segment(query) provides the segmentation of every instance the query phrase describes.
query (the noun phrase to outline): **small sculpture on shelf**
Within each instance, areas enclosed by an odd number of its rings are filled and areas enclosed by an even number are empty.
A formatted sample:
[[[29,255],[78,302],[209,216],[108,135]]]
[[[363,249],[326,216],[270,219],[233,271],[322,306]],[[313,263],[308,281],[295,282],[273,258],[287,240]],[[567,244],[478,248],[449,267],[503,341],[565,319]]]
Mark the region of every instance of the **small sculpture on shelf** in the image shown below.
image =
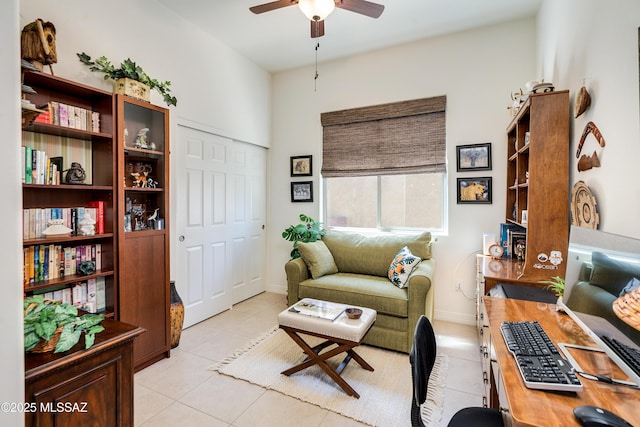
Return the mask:
[[[79,223],[80,227],[79,230],[79,234],[85,236],[90,236],[95,235],[95,225],[96,221],[92,218],[89,212],[85,212],[83,219]]]
[[[68,184],[84,184],[86,177],[86,173],[79,162],[72,162],[70,168],[66,170],[67,174],[66,175],[65,182]]]
[[[142,128],[138,133],[136,137],[134,142],[134,146],[135,148],[139,148],[148,149],[149,147],[147,141],[147,132],[150,130],[147,128]]]
[[[157,220],[158,216],[159,208],[156,208],[153,213],[153,214],[148,217],[147,220],[148,225],[150,229],[157,229]]]

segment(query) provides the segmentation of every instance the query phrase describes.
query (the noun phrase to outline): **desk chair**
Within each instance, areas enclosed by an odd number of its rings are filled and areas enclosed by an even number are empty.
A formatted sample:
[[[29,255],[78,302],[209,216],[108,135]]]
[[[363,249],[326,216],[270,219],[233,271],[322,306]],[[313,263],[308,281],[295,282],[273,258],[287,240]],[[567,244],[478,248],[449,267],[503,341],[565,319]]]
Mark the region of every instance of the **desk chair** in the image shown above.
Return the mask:
[[[425,316],[421,316],[417,323],[414,333],[414,341],[410,353],[410,362],[412,366],[413,398],[411,412],[411,421],[412,427],[425,427],[422,421],[420,413],[420,407],[426,399],[428,387],[428,381],[435,362],[437,352],[436,339],[432,325]],[[497,409],[473,407],[460,410],[453,416],[448,425],[450,427],[504,427],[501,413]]]

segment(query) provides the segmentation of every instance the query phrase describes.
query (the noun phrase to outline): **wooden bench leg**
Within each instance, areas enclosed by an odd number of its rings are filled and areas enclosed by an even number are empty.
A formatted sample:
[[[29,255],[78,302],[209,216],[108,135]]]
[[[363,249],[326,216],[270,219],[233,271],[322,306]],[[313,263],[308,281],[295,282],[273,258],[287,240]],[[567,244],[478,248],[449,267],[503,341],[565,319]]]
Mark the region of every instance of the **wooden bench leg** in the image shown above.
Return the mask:
[[[359,343],[339,343],[328,340],[312,348],[308,344],[303,338],[299,336],[296,330],[285,327],[281,327],[302,349],[308,356],[303,362],[282,372],[282,374],[289,376],[304,369],[317,364],[344,390],[347,395],[359,398],[359,394],[339,375],[353,358],[362,368],[371,371],[375,370],[360,356],[353,349]],[[338,368],[334,370],[326,361],[330,358],[344,352],[348,353]],[[321,354],[321,350],[333,344],[338,346]]]

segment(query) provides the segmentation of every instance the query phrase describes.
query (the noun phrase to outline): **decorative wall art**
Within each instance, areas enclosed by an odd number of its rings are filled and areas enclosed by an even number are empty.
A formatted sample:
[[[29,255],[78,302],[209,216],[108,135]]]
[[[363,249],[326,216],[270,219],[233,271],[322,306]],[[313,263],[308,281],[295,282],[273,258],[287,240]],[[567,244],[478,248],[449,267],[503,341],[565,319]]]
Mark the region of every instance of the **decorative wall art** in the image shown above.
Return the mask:
[[[303,181],[301,182],[291,182],[291,202],[313,202],[313,181]]]
[[[481,144],[461,145],[456,147],[457,172],[467,171],[490,170],[492,169],[491,156],[491,143],[483,143]]]
[[[580,154],[587,138],[590,134],[594,136],[600,147],[604,148],[606,144],[605,140],[597,126],[590,120],[585,126],[580,141],[579,140],[576,156],[579,160],[577,166],[579,172],[591,169],[594,167],[600,167],[601,164],[596,150],[594,150],[592,155]]]
[[[290,173],[291,177],[300,176],[312,176],[312,155],[307,155],[305,156],[294,156],[290,157]]]
[[[474,178],[457,178],[457,204],[492,204],[492,177],[476,177]]]

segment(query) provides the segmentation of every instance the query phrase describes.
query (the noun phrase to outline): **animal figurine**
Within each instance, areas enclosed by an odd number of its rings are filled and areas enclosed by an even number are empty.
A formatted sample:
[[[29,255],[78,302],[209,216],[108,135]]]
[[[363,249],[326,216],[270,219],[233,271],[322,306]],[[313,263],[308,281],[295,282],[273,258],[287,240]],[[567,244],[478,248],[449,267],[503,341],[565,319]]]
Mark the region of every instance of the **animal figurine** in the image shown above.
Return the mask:
[[[141,148],[148,149],[147,136],[147,132],[150,130],[147,128],[142,128],[138,133],[135,139],[134,143],[134,147],[137,148]]]
[[[149,228],[154,229],[156,229],[156,225],[159,209],[160,208],[156,208],[154,211],[154,213],[147,218],[147,223],[149,224]],[[152,224],[153,222],[153,226]]]

